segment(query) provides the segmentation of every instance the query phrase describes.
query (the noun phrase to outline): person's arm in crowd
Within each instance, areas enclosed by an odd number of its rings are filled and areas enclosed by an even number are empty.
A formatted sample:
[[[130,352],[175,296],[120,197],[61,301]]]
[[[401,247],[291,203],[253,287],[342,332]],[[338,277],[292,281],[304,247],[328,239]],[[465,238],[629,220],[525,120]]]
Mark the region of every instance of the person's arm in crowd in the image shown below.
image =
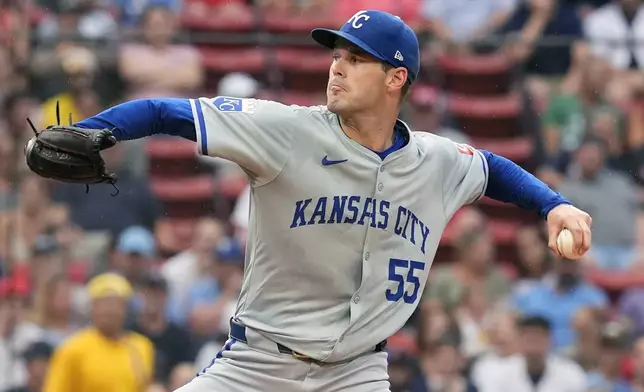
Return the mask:
[[[422,16],[425,20],[428,28],[440,41],[451,41],[452,37],[452,33],[446,25],[442,22],[441,18],[445,13],[445,8],[448,0],[435,0],[431,1],[423,2],[422,12]]]
[[[510,52],[516,61],[525,61],[531,56],[534,43],[541,37],[552,15],[554,6],[553,0],[529,0],[530,11],[530,16],[525,24],[518,34],[517,40],[510,47]]]
[[[195,50],[191,48],[185,50],[172,66],[168,67],[160,64],[142,62],[136,52],[140,46],[137,45],[125,45],[119,50],[118,61],[119,71],[126,81],[135,85],[141,85],[154,88],[166,89],[189,90],[193,90],[201,86],[204,80],[204,71],[200,54]]]

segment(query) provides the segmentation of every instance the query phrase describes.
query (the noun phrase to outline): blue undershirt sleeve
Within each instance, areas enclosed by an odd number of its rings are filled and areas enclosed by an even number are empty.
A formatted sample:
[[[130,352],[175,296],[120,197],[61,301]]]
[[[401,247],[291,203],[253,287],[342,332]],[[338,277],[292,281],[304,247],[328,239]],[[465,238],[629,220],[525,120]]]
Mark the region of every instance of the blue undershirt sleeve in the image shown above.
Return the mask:
[[[522,208],[532,210],[539,213],[544,219],[552,209],[561,204],[572,204],[562,196],[550,189],[547,185],[525,170],[513,162],[508,159],[481,149],[481,152],[487,160],[489,172],[488,184],[486,190],[485,195],[495,200],[512,203]]]
[[[157,99],[143,99],[126,102],[110,108],[92,117],[82,120],[74,125],[87,129],[113,129],[114,135],[118,141],[138,139],[153,135],[164,134],[182,137],[192,141],[197,141],[196,133],[191,106],[189,99],[173,98],[161,98]]]

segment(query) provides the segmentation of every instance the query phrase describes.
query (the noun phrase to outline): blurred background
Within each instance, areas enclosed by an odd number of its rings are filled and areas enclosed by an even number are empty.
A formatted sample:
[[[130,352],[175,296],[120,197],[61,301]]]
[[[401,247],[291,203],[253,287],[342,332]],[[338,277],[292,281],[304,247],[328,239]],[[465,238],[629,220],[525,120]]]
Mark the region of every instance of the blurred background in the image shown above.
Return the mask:
[[[126,278],[133,289],[121,327],[143,334],[154,348],[154,369],[132,391],[173,391],[209,364],[224,343],[240,286],[248,211],[248,189],[243,172],[235,165],[216,159],[196,157],[193,143],[170,137],[156,137],[120,144],[104,153],[108,166],[118,171],[120,193],[116,198],[110,185],[94,185],[87,195],[83,186],[47,182],[30,174],[22,155],[24,142],[32,135],[25,118],[43,127],[56,122],[55,105],[60,102],[63,121],[79,121],[121,101],[139,98],[217,96],[256,97],[303,105],[323,104],[330,56],[307,37],[312,27],[338,27],[359,9],[378,8],[400,16],[416,29],[422,46],[422,70],[401,115],[414,130],[440,134],[508,157],[536,175],[593,216],[593,247],[582,263],[555,259],[548,250],[543,221],[534,214],[486,199],[457,213],[444,234],[419,311],[389,343],[392,392],[527,391],[644,391],[644,138],[644,4],[639,0],[13,0],[0,0],[0,335],[0,391],[41,392],[45,378],[57,378],[61,368],[49,366],[63,346],[99,317],[85,285],[95,275],[112,271]],[[46,392],[70,392],[50,387]]]

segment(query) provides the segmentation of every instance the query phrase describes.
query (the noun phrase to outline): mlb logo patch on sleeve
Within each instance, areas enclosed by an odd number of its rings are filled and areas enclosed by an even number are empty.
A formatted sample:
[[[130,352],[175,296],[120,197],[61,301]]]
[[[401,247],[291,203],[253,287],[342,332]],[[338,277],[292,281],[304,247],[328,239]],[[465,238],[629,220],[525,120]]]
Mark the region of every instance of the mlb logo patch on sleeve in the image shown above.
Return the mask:
[[[238,112],[250,114],[254,113],[255,109],[255,100],[223,96],[217,96],[212,101],[213,105],[221,112],[232,113]]]
[[[455,143],[457,150],[462,154],[469,155],[473,155],[474,151],[474,149],[470,146],[466,144],[459,143]]]

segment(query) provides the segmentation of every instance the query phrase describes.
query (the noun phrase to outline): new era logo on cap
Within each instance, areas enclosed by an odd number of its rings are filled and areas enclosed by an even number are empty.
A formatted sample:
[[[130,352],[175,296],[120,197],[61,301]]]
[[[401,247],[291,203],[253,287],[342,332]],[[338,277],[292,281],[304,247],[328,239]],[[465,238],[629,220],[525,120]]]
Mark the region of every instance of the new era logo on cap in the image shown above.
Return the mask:
[[[419,61],[420,57],[418,40],[414,31],[399,17],[380,10],[359,10],[338,30],[320,28],[314,29],[311,34],[313,39],[325,47],[333,49],[338,38],[342,38],[373,56],[396,67],[405,67],[408,71],[408,78],[411,83],[417,78],[420,66]]]

